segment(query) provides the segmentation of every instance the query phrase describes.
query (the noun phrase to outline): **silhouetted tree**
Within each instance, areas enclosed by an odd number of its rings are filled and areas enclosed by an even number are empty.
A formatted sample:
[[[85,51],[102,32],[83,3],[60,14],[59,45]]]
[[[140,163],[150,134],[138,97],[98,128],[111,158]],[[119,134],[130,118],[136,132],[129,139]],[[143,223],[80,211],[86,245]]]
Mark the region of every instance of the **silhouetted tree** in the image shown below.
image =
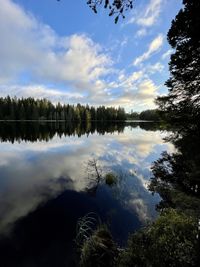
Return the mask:
[[[180,10],[176,17],[172,22],[171,28],[168,33],[168,42],[175,51],[171,56],[169,67],[171,75],[166,84],[169,89],[168,96],[158,97],[156,102],[161,110],[167,113],[170,118],[177,120],[196,120],[200,118],[200,36],[199,32],[200,26],[200,0],[183,0],[184,8]]]

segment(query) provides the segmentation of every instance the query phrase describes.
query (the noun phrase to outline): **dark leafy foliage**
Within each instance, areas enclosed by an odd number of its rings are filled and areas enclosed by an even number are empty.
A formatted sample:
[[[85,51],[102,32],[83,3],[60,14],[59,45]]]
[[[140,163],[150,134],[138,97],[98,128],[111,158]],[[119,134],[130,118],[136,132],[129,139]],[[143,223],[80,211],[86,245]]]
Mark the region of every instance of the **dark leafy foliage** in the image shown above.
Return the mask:
[[[129,240],[127,248],[120,255],[117,267],[168,267],[181,267],[198,266],[198,255],[197,222],[191,217],[187,216],[183,213],[178,212],[172,209],[170,209],[163,212],[157,220],[150,226],[132,235]]]
[[[123,18],[125,18],[124,13],[125,12],[133,8],[133,0],[88,0],[87,3],[92,10],[96,13],[97,13],[98,7],[102,5],[104,5],[105,10],[106,9],[109,9],[109,16],[115,16],[115,23],[119,22],[118,21],[120,16]]]

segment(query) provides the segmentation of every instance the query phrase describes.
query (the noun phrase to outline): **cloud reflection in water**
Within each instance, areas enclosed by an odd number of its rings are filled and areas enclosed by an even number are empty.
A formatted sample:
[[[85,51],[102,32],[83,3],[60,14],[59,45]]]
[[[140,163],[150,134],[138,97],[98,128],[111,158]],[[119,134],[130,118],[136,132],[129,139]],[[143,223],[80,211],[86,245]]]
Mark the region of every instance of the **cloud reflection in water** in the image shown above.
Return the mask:
[[[158,131],[147,131],[138,127],[126,127],[123,133],[114,132],[111,134],[100,135],[96,132],[91,135],[82,135],[81,138],[74,136],[62,136],[61,138],[57,135],[47,142],[42,140],[33,143],[29,141],[22,141],[18,143],[1,142],[0,147],[0,216],[0,233],[7,232],[12,224],[20,218],[25,216],[49,200],[55,198],[67,190],[78,192],[84,191],[88,184],[86,169],[86,165],[89,159],[96,158],[105,171],[113,171],[121,174],[121,180],[117,187],[109,188],[103,185],[100,191],[103,194],[108,194],[114,201],[119,202],[122,207],[137,216],[139,221],[143,224],[148,219],[155,215],[154,208],[157,199],[152,197],[147,189],[147,184],[150,177],[150,166],[152,162],[159,157],[160,153],[164,150],[173,150],[172,146],[164,143],[162,139],[167,133]],[[101,194],[96,194],[97,202],[99,196]]]

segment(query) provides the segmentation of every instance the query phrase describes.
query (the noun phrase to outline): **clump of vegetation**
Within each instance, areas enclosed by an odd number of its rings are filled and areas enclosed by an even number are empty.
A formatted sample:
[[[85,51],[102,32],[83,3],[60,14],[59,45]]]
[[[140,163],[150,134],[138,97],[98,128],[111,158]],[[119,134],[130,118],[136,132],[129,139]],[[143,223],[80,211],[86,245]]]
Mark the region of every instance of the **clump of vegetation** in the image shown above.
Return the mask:
[[[82,247],[81,251],[80,262],[80,266],[85,267],[111,267],[116,265],[116,260],[118,252],[117,247],[113,240],[111,235],[108,229],[105,225],[101,225],[91,236],[90,238],[86,240]]]
[[[85,267],[91,267],[95,266],[98,267],[102,266],[108,267],[115,266],[115,262],[118,254],[118,249],[107,226],[101,223],[99,216],[95,213],[92,212],[87,214],[83,217],[78,220],[77,227],[77,233],[75,241],[79,256],[79,260],[80,266]]]
[[[106,174],[105,177],[105,183],[110,186],[115,185],[117,182],[117,177],[114,173],[110,172]]]
[[[132,235],[129,239],[127,248],[120,254],[117,267],[130,267],[134,266],[141,267],[167,267],[172,266],[176,267],[197,266],[198,249],[197,228],[197,222],[191,217],[186,216],[184,213],[180,213],[172,209],[168,209],[162,213],[158,219],[150,226]]]
[[[101,223],[100,219],[96,213],[90,212],[83,217],[78,220],[76,228],[76,236],[75,241],[77,248],[77,249],[81,249],[85,241],[86,241],[90,238],[93,233],[97,228],[100,223],[101,225]]]

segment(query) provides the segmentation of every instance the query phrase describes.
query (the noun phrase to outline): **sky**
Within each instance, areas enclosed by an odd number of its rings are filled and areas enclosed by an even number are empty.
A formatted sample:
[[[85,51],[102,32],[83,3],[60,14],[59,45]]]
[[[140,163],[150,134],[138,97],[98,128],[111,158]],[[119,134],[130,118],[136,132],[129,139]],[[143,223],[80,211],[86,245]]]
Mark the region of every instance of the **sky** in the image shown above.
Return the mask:
[[[126,19],[120,19],[117,26],[114,22],[114,17],[109,17],[108,12],[103,7],[99,9],[98,14],[94,14],[86,4],[87,0],[0,0],[0,97],[11,96],[23,97],[46,98],[55,103],[59,102],[74,104],[78,103],[91,105],[120,106],[125,108],[127,112],[132,111],[140,111],[155,108],[154,100],[157,95],[167,94],[167,89],[164,84],[169,76],[168,67],[170,56],[173,51],[169,45],[166,36],[172,21],[182,6],[182,0],[135,0],[133,10],[126,12]]]

